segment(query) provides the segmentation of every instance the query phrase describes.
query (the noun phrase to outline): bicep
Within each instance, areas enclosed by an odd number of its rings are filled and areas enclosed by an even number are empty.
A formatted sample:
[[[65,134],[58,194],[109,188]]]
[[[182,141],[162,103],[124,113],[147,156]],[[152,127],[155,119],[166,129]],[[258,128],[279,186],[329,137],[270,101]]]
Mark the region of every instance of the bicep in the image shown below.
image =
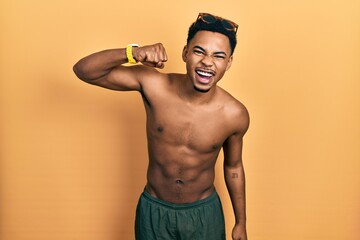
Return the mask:
[[[242,154],[243,142],[242,135],[238,134],[234,134],[228,138],[225,142],[223,146],[224,158],[224,167],[235,168],[241,166],[242,162]]]
[[[234,129],[235,129],[233,134],[227,138],[223,146],[224,154],[224,162],[225,166],[235,167],[237,166],[241,166],[242,164],[242,156],[243,142],[243,138],[248,129],[249,125],[249,115],[246,109],[244,108],[239,114],[239,116],[235,119],[239,119],[234,123]]]
[[[93,84],[109,89],[121,91],[142,91],[142,82],[145,78],[153,74],[160,73],[156,70],[142,65],[130,66],[129,67],[120,65],[112,70],[111,72],[104,76],[92,82]]]

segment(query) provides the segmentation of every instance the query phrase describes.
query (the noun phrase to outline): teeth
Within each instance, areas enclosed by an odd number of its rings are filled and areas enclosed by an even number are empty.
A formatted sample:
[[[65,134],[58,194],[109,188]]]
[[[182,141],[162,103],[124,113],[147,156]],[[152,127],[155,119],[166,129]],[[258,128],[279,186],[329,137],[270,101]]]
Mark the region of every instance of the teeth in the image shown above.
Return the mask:
[[[207,77],[211,77],[212,75],[212,74],[208,72],[200,71],[198,69],[197,73],[202,76]]]

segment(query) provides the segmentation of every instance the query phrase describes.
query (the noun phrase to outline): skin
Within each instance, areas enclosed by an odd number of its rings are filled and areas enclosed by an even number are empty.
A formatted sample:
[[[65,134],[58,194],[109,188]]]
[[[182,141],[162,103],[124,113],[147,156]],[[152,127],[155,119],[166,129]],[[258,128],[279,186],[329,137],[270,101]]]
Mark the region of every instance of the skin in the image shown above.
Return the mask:
[[[224,170],[225,180],[232,203],[236,220],[231,236],[235,240],[246,240],[245,179],[242,156],[243,137],[249,127],[249,116],[245,106],[217,85],[231,65],[233,59],[228,38],[223,34],[207,31],[199,31],[183,50],[182,58],[186,65],[186,74],[161,73],[155,68],[163,68],[167,58],[165,49],[161,43],[141,47],[133,48],[133,55],[141,64],[130,66],[123,66],[127,61],[125,49],[119,49],[107,50],[93,54],[82,59],[74,65],[74,71],[79,78],[86,82],[113,90],[126,91],[137,91],[141,93],[146,111],[149,165],[148,166],[146,190],[154,197],[173,203],[190,203],[206,198],[214,191],[215,165],[219,153],[222,147],[224,151]]]

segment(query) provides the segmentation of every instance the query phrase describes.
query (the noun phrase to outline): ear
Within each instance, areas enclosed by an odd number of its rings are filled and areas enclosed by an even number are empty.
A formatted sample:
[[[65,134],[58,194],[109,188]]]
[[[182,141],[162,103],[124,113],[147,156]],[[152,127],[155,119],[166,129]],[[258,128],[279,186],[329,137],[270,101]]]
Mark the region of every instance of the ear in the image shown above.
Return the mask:
[[[233,58],[233,55],[231,55],[229,59],[226,67],[226,71],[231,67]]]
[[[188,48],[187,50],[187,45],[185,45],[183,49],[182,56],[183,61],[186,62],[187,58]]]

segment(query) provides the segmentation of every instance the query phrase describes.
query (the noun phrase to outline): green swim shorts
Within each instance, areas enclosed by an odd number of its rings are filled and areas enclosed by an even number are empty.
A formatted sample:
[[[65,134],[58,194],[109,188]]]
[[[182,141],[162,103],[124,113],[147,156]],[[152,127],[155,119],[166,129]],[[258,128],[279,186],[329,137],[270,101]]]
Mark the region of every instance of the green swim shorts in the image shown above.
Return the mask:
[[[136,210],[135,233],[136,240],[225,240],[225,227],[224,216],[220,199],[215,190],[209,197],[202,200],[197,201],[193,203],[179,204],[175,204],[163,201],[152,196],[148,192],[144,191],[140,197]]]

